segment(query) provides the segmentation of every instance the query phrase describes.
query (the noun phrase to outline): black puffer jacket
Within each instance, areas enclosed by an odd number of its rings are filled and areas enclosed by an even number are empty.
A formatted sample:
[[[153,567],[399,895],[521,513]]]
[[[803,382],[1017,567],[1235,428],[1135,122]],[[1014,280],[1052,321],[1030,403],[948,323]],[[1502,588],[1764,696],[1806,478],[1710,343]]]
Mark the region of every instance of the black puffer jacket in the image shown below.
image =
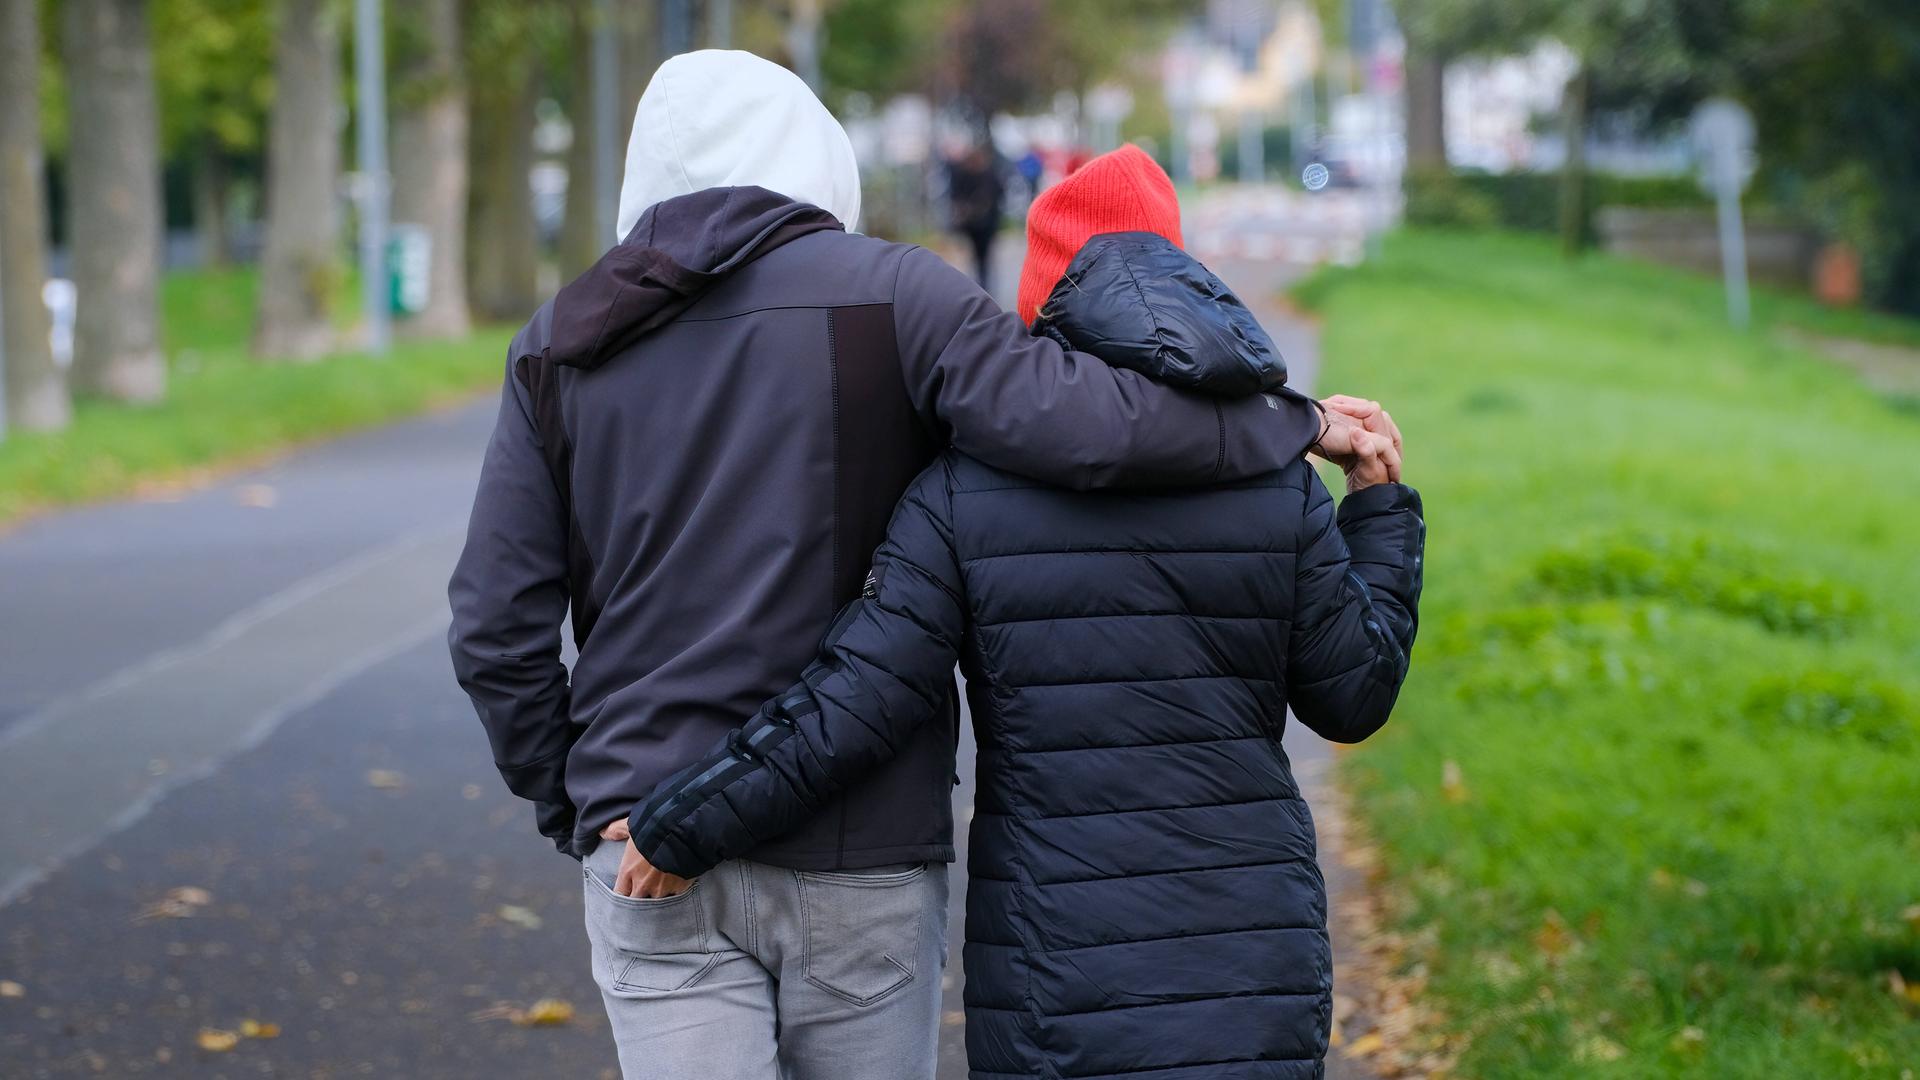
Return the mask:
[[[965,671],[980,752],[966,925],[967,1038],[973,1078],[1118,1077],[1149,1071],[1154,1080],[1319,1077],[1330,1021],[1331,968],[1313,830],[1278,739],[1289,709],[1324,737],[1360,740],[1385,722],[1406,671],[1415,631],[1424,531],[1417,494],[1400,484],[1372,487],[1335,505],[1304,459],[1262,479],[1201,490],[1091,494],[1049,488],[950,453],[919,478],[897,511],[862,598],[841,614],[803,683],[765,708],[704,763],[663,784],[632,816],[636,844],[657,866],[691,877],[793,826],[936,717],[956,659]],[[1169,332],[1228,340],[1221,328],[1176,324],[1220,309],[1165,290],[1148,305],[1068,290],[1048,302],[1053,325],[1081,327],[1097,312],[1103,340],[1145,342]],[[1266,364],[1258,328],[1189,379],[1240,378]],[[1104,255],[1174,280],[1185,255],[1137,236]],[[1132,352],[1151,367],[1151,348]]]

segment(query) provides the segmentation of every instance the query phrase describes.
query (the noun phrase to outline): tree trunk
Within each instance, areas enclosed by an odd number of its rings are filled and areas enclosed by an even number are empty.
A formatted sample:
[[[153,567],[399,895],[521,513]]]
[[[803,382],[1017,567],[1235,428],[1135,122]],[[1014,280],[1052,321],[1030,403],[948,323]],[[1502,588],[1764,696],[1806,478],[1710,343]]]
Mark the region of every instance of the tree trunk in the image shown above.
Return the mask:
[[[472,187],[469,209],[467,258],[470,299],[473,309],[486,318],[518,321],[527,317],[537,305],[538,240],[531,198],[532,139],[537,95],[529,62],[508,63],[502,70],[472,83],[470,90],[472,127],[470,145]]]
[[[339,100],[339,50],[336,5],[332,0],[282,0],[276,33],[275,89],[269,124],[265,236],[253,350],[257,357],[277,359],[313,359],[334,346],[333,303],[341,278],[336,192],[341,155],[335,117]]]
[[[660,4],[614,4],[618,53],[621,121],[617,128],[622,155],[630,132],[633,115],[639,100],[661,60],[658,26]]]
[[[163,232],[154,74],[146,3],[142,0],[65,0],[63,41],[71,124],[67,182],[73,277],[78,290],[72,379],[76,390],[126,401],[152,402],[165,395],[166,369],[158,338],[157,290]]]
[[[1432,50],[1414,48],[1410,44],[1405,61],[1406,125],[1407,158],[1409,168],[1442,171],[1448,166],[1445,135],[1444,58]]]
[[[40,41],[37,0],[0,0],[0,336],[0,365],[4,365],[7,425],[24,430],[47,431],[65,428],[72,418],[65,378],[54,362],[49,341],[49,316],[41,295],[46,276],[46,201],[40,121]]]
[[[426,308],[399,323],[400,332],[411,336],[460,337],[470,332],[466,271],[466,229],[468,194],[468,119],[460,0],[422,0],[411,12],[420,22],[417,44],[403,63],[395,89],[407,105],[397,114],[393,129],[394,221],[425,226],[432,243]]]
[[[202,138],[196,141],[191,176],[194,223],[198,239],[202,265],[211,268],[226,267],[230,260],[228,229],[228,196],[226,164],[213,138]]]
[[[1562,111],[1567,150],[1561,178],[1559,221],[1562,251],[1568,257],[1577,256],[1584,246],[1586,229],[1586,172],[1585,149],[1588,115],[1589,72],[1583,64],[1569,80],[1563,96]]]
[[[575,59],[569,81],[569,118],[573,139],[566,158],[568,181],[564,217],[558,245],[560,279],[570,281],[594,263],[611,242],[599,223],[596,178],[598,135],[593,116],[594,82],[593,66],[588,60],[593,54],[594,23],[589,5],[583,3],[575,9],[570,46]],[[604,227],[609,234],[615,225],[609,221]]]

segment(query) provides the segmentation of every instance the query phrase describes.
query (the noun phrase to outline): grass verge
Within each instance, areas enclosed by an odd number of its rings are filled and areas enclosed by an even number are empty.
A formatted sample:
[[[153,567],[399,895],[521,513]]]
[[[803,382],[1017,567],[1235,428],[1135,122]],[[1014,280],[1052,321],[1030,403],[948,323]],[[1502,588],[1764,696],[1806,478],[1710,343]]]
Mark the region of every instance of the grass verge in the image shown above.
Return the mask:
[[[248,357],[246,345],[252,311],[253,281],[250,270],[168,275],[161,298],[170,381],[166,402],[148,408],[82,401],[70,430],[56,435],[12,434],[0,447],[0,525],[37,509],[125,494],[144,484],[173,481],[202,469],[262,455],[302,442],[396,419],[459,399],[500,381],[510,330],[489,328],[459,341],[398,341],[391,355],[382,359],[349,352],[309,364],[263,364]]]
[[[1356,809],[1380,844],[1433,998],[1469,1042],[1455,1074],[1476,1077],[1912,1077],[1920,1056],[1920,565],[1920,420],[1772,331],[1806,314],[1794,300],[1765,298],[1760,331],[1728,331],[1714,282],[1597,257],[1570,264],[1530,238],[1414,232],[1391,238],[1378,262],[1310,279],[1298,297],[1325,318],[1326,385],[1350,387],[1387,401],[1407,435],[1409,479],[1424,491],[1431,528],[1423,624],[1412,676],[1390,728],[1343,760]],[[1876,323],[1878,337],[1901,338],[1913,327]]]

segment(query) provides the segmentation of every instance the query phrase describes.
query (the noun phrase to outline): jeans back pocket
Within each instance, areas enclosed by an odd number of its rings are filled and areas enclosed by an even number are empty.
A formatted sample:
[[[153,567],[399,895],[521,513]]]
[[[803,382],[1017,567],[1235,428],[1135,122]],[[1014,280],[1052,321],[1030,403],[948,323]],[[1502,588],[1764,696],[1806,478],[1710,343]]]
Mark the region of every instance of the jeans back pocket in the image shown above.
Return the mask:
[[[796,871],[804,935],[804,974],[810,983],[856,1006],[865,1008],[889,996],[915,979],[928,915],[945,916],[943,911],[929,913],[929,906],[938,906],[937,891],[926,888],[927,863],[904,869],[886,868],[873,872],[824,872]]]

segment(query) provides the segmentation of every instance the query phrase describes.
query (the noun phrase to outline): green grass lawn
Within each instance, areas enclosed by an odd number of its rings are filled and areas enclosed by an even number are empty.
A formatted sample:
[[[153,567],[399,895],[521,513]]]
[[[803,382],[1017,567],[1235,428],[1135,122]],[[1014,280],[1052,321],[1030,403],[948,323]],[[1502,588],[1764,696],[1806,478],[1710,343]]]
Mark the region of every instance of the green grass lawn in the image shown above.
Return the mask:
[[[154,407],[132,407],[96,402],[80,402],[72,429],[57,435],[12,434],[0,447],[0,524],[39,508],[124,494],[144,483],[176,480],[201,468],[254,457],[305,441],[402,417],[499,384],[510,330],[492,328],[457,341],[400,341],[387,359],[347,353],[310,364],[262,364],[246,353],[253,311],[254,277],[250,270],[169,274],[162,286],[163,338],[171,369],[167,401]]]
[[[1781,322],[1829,333],[1857,323],[1882,340],[1919,339],[1910,323],[1820,315],[1802,301],[1763,296],[1759,330],[1729,332],[1713,281],[1596,257],[1570,265],[1539,241],[1417,232],[1392,238],[1377,263],[1309,280],[1300,298],[1325,316],[1325,384],[1383,399],[1407,434],[1409,479],[1423,490],[1431,526],[1423,623],[1411,678],[1388,730],[1343,759],[1357,810],[1378,840],[1434,1000],[1470,1039],[1459,1077],[1910,1077],[1920,1070],[1920,689],[1920,417],[1861,388],[1847,372],[1784,342]]]

